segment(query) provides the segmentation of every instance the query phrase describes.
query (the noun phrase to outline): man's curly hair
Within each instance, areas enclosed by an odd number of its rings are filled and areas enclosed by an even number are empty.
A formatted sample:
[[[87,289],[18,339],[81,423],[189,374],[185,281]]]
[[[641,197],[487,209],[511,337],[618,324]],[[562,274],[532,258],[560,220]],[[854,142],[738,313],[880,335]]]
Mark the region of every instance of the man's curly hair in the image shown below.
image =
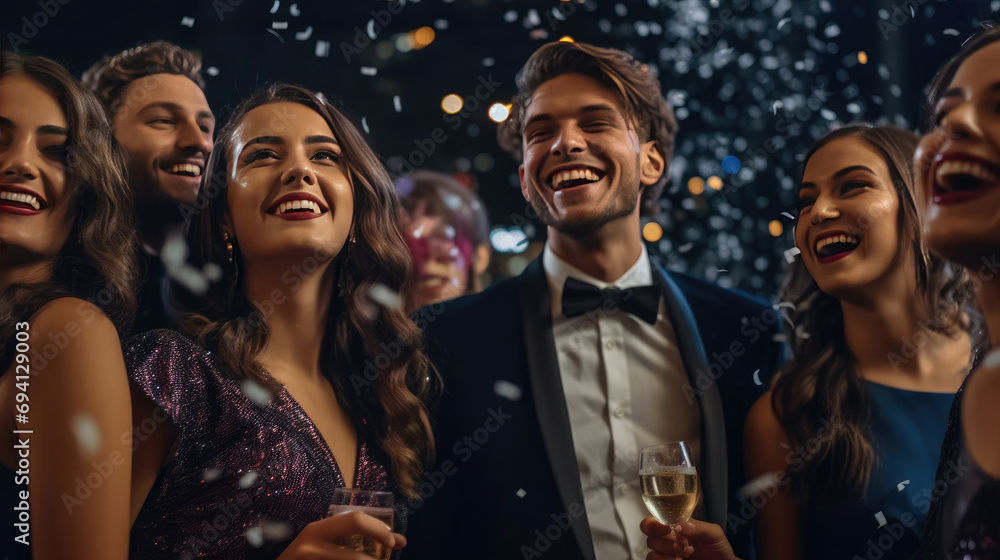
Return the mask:
[[[519,161],[523,161],[523,144],[524,116],[538,87],[547,81],[565,74],[581,74],[595,79],[617,94],[627,118],[642,142],[654,141],[665,162],[664,172],[657,182],[644,188],[641,197],[641,213],[649,217],[659,212],[659,197],[669,177],[669,166],[673,153],[678,125],[673,111],[662,95],[660,83],[649,67],[625,52],[577,42],[552,42],[538,49],[528,60],[518,74],[516,81],[519,93],[513,97],[510,117],[498,128],[498,140],[502,148],[512,154]]]

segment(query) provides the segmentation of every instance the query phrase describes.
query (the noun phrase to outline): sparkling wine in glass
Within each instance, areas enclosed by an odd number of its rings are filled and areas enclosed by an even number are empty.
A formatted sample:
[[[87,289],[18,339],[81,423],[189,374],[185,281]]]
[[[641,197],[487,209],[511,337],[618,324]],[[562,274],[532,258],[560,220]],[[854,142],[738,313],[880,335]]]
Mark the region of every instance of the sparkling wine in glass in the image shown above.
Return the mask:
[[[699,491],[697,472],[685,442],[681,441],[642,448],[640,455],[640,482],[645,505],[657,520],[664,524],[672,526],[688,521],[698,501]]]
[[[358,511],[376,518],[386,524],[390,529],[394,527],[393,493],[389,492],[370,491],[354,488],[337,488],[334,492],[333,501],[329,508],[329,515],[335,515]],[[337,545],[352,550],[364,553],[378,560],[388,560],[393,551],[381,542],[374,541],[362,535],[354,535],[348,538],[337,541]]]

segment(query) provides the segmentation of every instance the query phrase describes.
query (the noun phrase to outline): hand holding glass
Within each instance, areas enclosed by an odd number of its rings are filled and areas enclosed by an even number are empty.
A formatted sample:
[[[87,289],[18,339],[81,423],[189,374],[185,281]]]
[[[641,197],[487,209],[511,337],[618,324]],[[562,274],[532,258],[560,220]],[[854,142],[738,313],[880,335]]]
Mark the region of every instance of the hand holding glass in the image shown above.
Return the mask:
[[[655,518],[663,524],[673,526],[689,520],[698,500],[699,487],[696,468],[693,463],[686,443],[682,441],[642,448],[640,455],[640,480],[644,502]]]
[[[329,508],[329,514],[334,515],[357,511],[371,516],[385,523],[391,530],[394,524],[393,494],[389,492],[368,491],[355,488],[339,488],[334,491],[333,501]],[[388,560],[392,551],[382,543],[374,541],[362,535],[354,535],[348,538],[340,540],[335,543],[339,546],[367,554],[378,560]]]

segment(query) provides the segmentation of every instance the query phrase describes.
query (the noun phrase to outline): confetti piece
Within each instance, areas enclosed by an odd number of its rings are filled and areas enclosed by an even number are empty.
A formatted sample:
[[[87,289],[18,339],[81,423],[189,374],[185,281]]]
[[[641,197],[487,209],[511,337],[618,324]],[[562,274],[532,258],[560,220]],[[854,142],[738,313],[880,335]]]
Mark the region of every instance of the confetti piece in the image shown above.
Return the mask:
[[[293,3],[292,5],[291,3],[289,10],[290,14],[294,17],[298,17],[301,13],[299,8],[297,4]]]
[[[276,21],[272,22],[272,29],[279,30],[284,30],[288,28],[288,22],[283,22]]]
[[[318,40],[316,44],[315,53],[316,57],[328,57],[330,48],[330,42],[328,41]]]
[[[944,35],[953,36],[959,36],[960,32],[956,29],[953,28],[949,28],[942,31],[943,36]]]
[[[782,212],[782,215],[785,216],[790,219],[794,220],[795,218],[796,217],[788,212]]]
[[[759,386],[764,384],[763,383],[759,378],[759,375],[760,369],[758,369],[754,372],[753,377],[754,384]]]
[[[93,455],[97,453],[101,443],[101,436],[100,431],[94,419],[90,416],[85,414],[75,416],[71,425],[80,449],[87,454]]]
[[[520,488],[516,493],[517,497],[522,498],[526,495],[526,491],[522,488]]]
[[[887,523],[886,517],[882,511],[880,511],[875,514],[876,519],[879,523],[878,527],[881,528],[881,527],[886,525]]]
[[[259,406],[264,407],[267,405],[273,396],[271,392],[266,388],[253,380],[247,379],[241,382],[240,387],[241,392],[250,400]]]
[[[726,269],[716,269],[716,272],[724,273],[728,273],[729,271]]]
[[[801,253],[801,252],[796,246],[784,251],[784,258],[789,265],[795,261],[795,257]]]
[[[396,112],[400,112],[402,111],[401,100],[399,95],[395,95],[394,97],[393,95],[393,104]]]
[[[906,485],[910,484],[911,480],[905,480],[897,484],[897,490],[901,492],[902,491],[903,491]]]
[[[274,3],[270,9],[270,14],[275,14],[278,10],[280,6],[280,0],[275,0]]]
[[[516,21],[518,17],[518,13],[514,10],[510,10],[505,12],[503,16],[504,21],[508,23],[512,23]]]
[[[442,19],[436,19],[434,22],[434,27],[439,30],[444,30],[449,28],[449,24],[448,20]]]
[[[375,283],[369,291],[368,295],[371,300],[386,308],[393,309],[400,309],[402,305],[402,300],[398,293],[385,285],[380,283]]]
[[[365,133],[366,133],[370,134],[370,130],[367,121],[366,117],[362,117],[362,127]]]
[[[995,349],[986,354],[986,355],[983,359],[982,364],[982,368],[988,369],[992,369],[1000,366],[1000,349]]]
[[[377,68],[373,67],[362,66],[360,69],[361,74],[368,76],[375,76],[377,73]]]
[[[254,471],[250,471],[243,475],[238,482],[238,486],[242,489],[246,489],[253,485],[258,478],[258,474]]]
[[[482,59],[482,65],[486,67],[491,67],[495,65],[495,59],[491,57],[487,57],[487,58]]]
[[[186,16],[182,18],[181,24],[182,26],[186,26],[190,28],[192,28],[195,22],[195,18]]]
[[[810,334],[805,331],[803,325],[798,325],[795,330],[796,336],[802,339],[807,339],[811,338]]]
[[[221,470],[216,468],[206,469],[203,473],[203,482],[212,482],[218,479],[221,474]]]
[[[694,245],[693,241],[685,244],[678,247],[679,252],[684,253],[691,250]]]
[[[263,539],[268,542],[280,542],[285,540],[292,536],[292,529],[289,524],[280,522],[269,522],[262,525],[262,531]]]
[[[255,548],[261,548],[264,544],[263,529],[260,527],[252,527],[246,531],[245,535],[249,544]]]
[[[777,476],[773,473],[764,473],[748,482],[737,490],[738,496],[749,499],[754,496],[764,493],[772,487],[778,484]],[[782,444],[787,448],[787,445]]]
[[[210,76],[217,76],[221,73],[220,72],[218,68],[214,66],[213,66],[206,68],[206,73]]]
[[[279,40],[283,45],[285,41],[282,36],[279,34],[273,29],[267,29],[267,31],[279,39]]]
[[[295,33],[295,39],[302,41],[308,40],[311,36],[313,31],[313,26],[308,26],[305,30]]]
[[[522,397],[523,391],[519,386],[508,381],[503,380],[499,380],[494,383],[494,392],[498,395],[512,401],[518,401]]]
[[[377,40],[377,35],[375,27],[376,23],[374,19],[370,19],[367,24],[366,28],[366,32],[368,36],[371,40]]]
[[[777,24],[777,30],[781,30],[784,25],[791,21],[791,17],[787,17],[783,19]]]

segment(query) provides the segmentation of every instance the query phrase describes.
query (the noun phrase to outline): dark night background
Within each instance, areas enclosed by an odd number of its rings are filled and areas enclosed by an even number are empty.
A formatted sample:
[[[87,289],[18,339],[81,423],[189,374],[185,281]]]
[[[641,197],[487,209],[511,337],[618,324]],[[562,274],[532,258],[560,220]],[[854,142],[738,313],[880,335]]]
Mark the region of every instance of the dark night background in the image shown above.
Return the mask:
[[[486,202],[493,227],[523,227],[534,240],[541,240],[545,229],[526,222],[514,161],[496,145],[496,124],[487,117],[487,107],[494,102],[507,103],[515,92],[514,74],[538,45],[563,37],[624,50],[657,68],[665,95],[677,111],[681,127],[658,222],[664,228],[663,238],[649,245],[670,267],[773,299],[791,241],[794,190],[800,171],[797,156],[831,126],[858,120],[883,121],[916,129],[922,92],[936,70],[983,21],[1000,19],[1000,0],[931,0],[836,2],[829,0],[550,0],[534,2],[495,0],[375,0],[359,2],[250,0],[116,2],[83,0],[20,0],[6,3],[1,27],[3,48],[53,57],[78,75],[102,56],[151,40],[165,39],[203,52],[209,102],[222,121],[238,98],[266,81],[292,81],[323,92],[350,115],[391,170],[407,172],[419,142],[434,149],[422,166],[462,175]],[[444,95],[470,96],[489,78],[499,86],[474,110],[448,117],[440,107]],[[424,26],[434,29],[434,41],[422,48],[400,53],[411,33]],[[495,276],[508,274],[526,263],[523,255],[495,254]],[[439,144],[425,142],[438,127],[448,136]],[[720,190],[698,186],[711,177]]]

